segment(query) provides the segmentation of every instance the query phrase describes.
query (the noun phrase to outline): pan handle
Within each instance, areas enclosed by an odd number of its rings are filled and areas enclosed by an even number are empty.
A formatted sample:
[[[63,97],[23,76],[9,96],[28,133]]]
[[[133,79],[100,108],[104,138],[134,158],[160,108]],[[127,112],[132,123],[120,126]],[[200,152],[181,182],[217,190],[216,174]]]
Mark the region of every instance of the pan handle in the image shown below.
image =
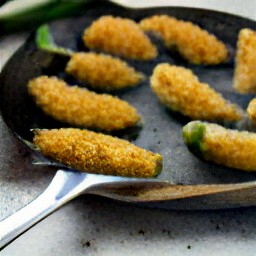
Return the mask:
[[[94,187],[95,185],[116,182],[133,181],[137,182],[143,179],[117,177],[119,176],[109,176],[90,174],[68,170],[58,170],[55,176],[50,184],[42,194],[29,204],[12,215],[3,220],[0,224],[0,249],[5,246],[20,235],[44,218],[72,199],[87,191],[90,187]]]
[[[41,220],[64,204],[80,194],[86,189],[86,176],[84,176],[82,180],[77,173],[70,172],[59,170],[56,174],[52,181],[45,191],[38,197],[33,201],[26,206],[9,217],[3,220],[0,224],[0,248],[5,246],[17,237]],[[80,185],[83,180],[82,186]]]

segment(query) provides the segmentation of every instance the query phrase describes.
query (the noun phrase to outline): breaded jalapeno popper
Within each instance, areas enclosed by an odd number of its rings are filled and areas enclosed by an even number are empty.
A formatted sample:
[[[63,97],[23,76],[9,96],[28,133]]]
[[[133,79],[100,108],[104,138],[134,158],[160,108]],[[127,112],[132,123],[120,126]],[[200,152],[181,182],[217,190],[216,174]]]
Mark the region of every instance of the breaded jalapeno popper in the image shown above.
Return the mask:
[[[133,68],[131,67],[125,62],[118,58],[113,57],[105,54],[87,53],[74,53],[68,63],[66,67],[66,72],[71,75],[75,77],[79,81],[88,83],[93,89],[109,90],[107,91],[114,90],[135,86],[144,80],[145,78],[143,74],[138,72]]]
[[[233,85],[234,89],[240,93],[256,93],[256,31],[248,29],[242,29],[239,33],[237,45],[236,60],[236,64],[235,68]]]
[[[38,28],[36,35],[36,43],[38,48],[44,51],[50,52],[50,53],[62,55],[71,57],[66,66],[66,72],[81,82],[84,82],[91,87],[95,89],[106,90],[104,91],[116,90],[135,86],[144,80],[145,76],[141,73],[136,71],[133,67],[129,66],[126,62],[118,58],[115,58],[109,55],[103,54],[99,54],[91,52],[78,52],[76,53],[69,49],[61,47],[56,44],[48,26],[47,25],[43,25]]]
[[[35,130],[34,143],[40,150],[44,156],[51,158],[73,168],[90,173],[138,177],[155,177],[161,172],[162,166],[162,157],[160,154],[154,153],[138,147],[127,141],[114,137],[90,131],[71,128],[61,128],[63,129],[43,130]]]
[[[225,166],[242,170],[247,171],[256,171],[256,134],[250,132],[233,130],[227,129],[219,125],[198,121],[193,121],[185,125],[183,129],[182,134],[184,141],[190,150],[198,156],[206,160],[214,162]]]
[[[206,83],[201,83],[191,70],[185,68],[167,64],[159,64],[155,68],[150,80],[152,90],[163,104],[174,112],[178,112],[193,119],[221,121],[237,121],[243,118],[244,112],[240,107],[230,103],[226,100]]]
[[[256,124],[256,98],[254,98],[249,104],[247,108],[247,112],[248,116],[252,123]]]
[[[167,15],[156,15],[151,17],[143,19],[140,23],[140,27],[145,31],[154,33],[159,36],[163,39],[165,44],[168,48],[177,50],[181,56],[189,62],[195,64],[215,65],[226,61],[228,56],[228,51],[224,44],[213,35],[209,33],[209,32],[190,22],[183,21]]]
[[[135,108],[130,105],[125,101],[121,100],[116,97],[104,94],[98,94],[76,86],[68,86],[65,82],[55,77],[40,76],[40,77],[32,79],[28,84],[28,91],[35,99],[37,105],[42,108],[43,111],[50,116],[60,121],[68,123],[79,127],[83,127],[109,131],[117,130],[133,126],[135,126],[140,119],[140,117]]]
[[[158,54],[156,47],[152,44],[150,40],[147,36],[136,23],[132,20],[118,17],[107,16],[103,16],[93,22],[91,26],[85,29],[83,36],[83,40],[86,46],[90,49],[103,51],[109,53],[127,58],[142,60],[150,60],[155,58]]]

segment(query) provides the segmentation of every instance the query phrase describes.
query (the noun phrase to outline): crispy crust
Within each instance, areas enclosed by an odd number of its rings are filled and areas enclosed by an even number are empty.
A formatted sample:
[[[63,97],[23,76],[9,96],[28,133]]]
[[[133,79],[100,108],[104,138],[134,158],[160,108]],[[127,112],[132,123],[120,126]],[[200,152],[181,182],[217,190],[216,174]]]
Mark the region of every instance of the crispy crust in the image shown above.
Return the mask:
[[[71,167],[85,172],[102,174],[139,177],[154,177],[158,175],[162,168],[162,156],[138,147],[124,140],[110,136],[85,130],[69,128],[68,129],[50,130],[37,130],[34,138],[34,142],[45,156],[51,158]]]
[[[159,64],[154,70],[151,80],[151,86],[154,92],[163,104],[171,109],[171,110],[179,112],[186,116],[190,117],[191,119],[223,121],[238,121],[245,115],[240,107],[230,103],[223,98],[221,94],[218,93],[207,84],[205,83],[201,83],[191,70],[185,68],[167,64]]]
[[[118,17],[106,16],[102,16],[102,17],[93,22],[91,26],[85,29],[83,36],[83,40],[86,46],[91,49],[101,50],[105,52],[124,57],[133,59],[146,60],[154,59],[158,54],[156,47],[152,44],[150,40],[135,22],[131,20]]]
[[[102,95],[91,92],[86,89],[79,88],[76,86],[69,86],[63,81],[55,77],[42,76],[31,80],[28,84],[29,93],[35,98],[36,104],[42,108],[45,113],[60,121],[65,122],[80,127],[94,128],[95,129],[110,131],[121,129],[136,125],[140,118],[135,108],[128,104],[127,102],[106,94],[102,94]]]
[[[155,33],[163,39],[165,43],[168,48],[174,48],[187,60],[191,63],[196,64],[200,64],[213,65],[221,63],[226,61],[228,56],[228,51],[224,44],[220,41],[213,35],[193,23],[175,19],[176,18],[165,15],[156,15],[151,17],[144,19],[140,22],[140,27],[145,31],[150,31]]]
[[[214,162],[225,166],[242,170],[247,171],[256,171],[256,134],[245,131],[240,131],[227,129],[219,125],[198,121],[193,121],[186,125],[183,129],[183,137],[186,144],[187,144],[191,151],[202,157],[206,160]],[[199,132],[198,128],[204,127],[203,133],[197,138],[195,136]],[[194,148],[194,144],[195,145],[200,145],[200,147]],[[197,143],[195,143],[196,138],[198,139]],[[190,142],[194,143],[193,146]]]
[[[256,133],[242,132],[226,129],[222,127],[215,124],[207,124],[206,127],[206,131],[204,139],[205,149],[206,147],[205,154],[208,158],[217,163],[234,168],[240,169],[248,171],[256,171]]]
[[[234,75],[233,88],[240,93],[256,93],[256,31],[248,29],[242,29],[239,33],[237,45],[236,60],[236,65]]]
[[[103,54],[89,53],[76,53],[72,55],[72,56],[66,67],[66,72],[70,74],[80,81],[88,82],[92,88],[104,90],[115,90],[135,86],[145,79],[144,75],[138,72],[124,61],[118,58]]]
[[[247,110],[248,115],[250,120],[253,121],[251,122],[256,124],[256,98],[254,98],[249,104]]]

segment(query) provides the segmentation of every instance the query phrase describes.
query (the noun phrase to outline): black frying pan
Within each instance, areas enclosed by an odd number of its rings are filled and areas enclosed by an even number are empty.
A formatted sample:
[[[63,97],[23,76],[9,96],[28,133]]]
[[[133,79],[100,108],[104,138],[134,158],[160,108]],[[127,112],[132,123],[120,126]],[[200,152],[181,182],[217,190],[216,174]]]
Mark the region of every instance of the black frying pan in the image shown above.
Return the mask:
[[[183,125],[187,123],[189,119],[171,112],[161,105],[151,90],[149,84],[149,78],[155,66],[159,63],[166,62],[191,68],[199,77],[201,81],[209,83],[214,88],[222,93],[224,97],[238,104],[245,109],[253,96],[239,95],[232,90],[232,81],[234,69],[234,57],[238,32],[244,27],[256,29],[256,22],[243,18],[219,12],[187,8],[163,8],[141,9],[136,10],[123,8],[109,3],[100,4],[102,5],[92,4],[84,12],[83,16],[75,17],[50,23],[50,29],[57,44],[78,51],[88,51],[81,42],[81,35],[85,27],[89,26],[94,20],[103,15],[110,15],[126,17],[139,21],[145,17],[156,14],[168,14],[177,18],[191,21],[214,34],[226,44],[230,53],[230,57],[227,63],[216,66],[199,66],[191,65],[177,55],[166,49],[160,40],[149,35],[158,48],[160,54],[156,60],[146,62],[125,60],[138,70],[144,72],[148,79],[142,84],[135,88],[116,93],[116,95],[134,105],[142,116],[144,124],[141,130],[128,130],[113,134],[123,138],[128,139],[137,145],[152,151],[161,153],[164,158],[164,169],[157,179],[164,180],[177,184],[224,184],[239,183],[255,180],[255,174],[227,168],[203,161],[192,154],[183,143],[181,132]],[[27,92],[27,83],[30,79],[42,75],[55,75],[61,77],[71,84],[77,83],[63,72],[67,58],[54,55],[38,50],[35,45],[33,33],[28,40],[14,55],[9,61],[3,70],[0,77],[0,101],[1,113],[8,127],[24,140],[32,141],[31,128],[49,128],[67,127],[67,125],[56,121],[46,115],[37,107]]]

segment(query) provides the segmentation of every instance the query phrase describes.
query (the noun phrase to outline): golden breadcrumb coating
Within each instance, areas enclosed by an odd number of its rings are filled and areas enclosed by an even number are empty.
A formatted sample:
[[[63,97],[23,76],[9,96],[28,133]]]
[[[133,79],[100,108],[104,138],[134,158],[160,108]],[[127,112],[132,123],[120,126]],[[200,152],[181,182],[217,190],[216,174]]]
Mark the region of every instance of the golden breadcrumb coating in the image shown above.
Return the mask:
[[[224,44],[220,41],[213,35],[209,33],[209,32],[190,22],[182,21],[166,15],[156,15],[151,17],[143,19],[140,23],[140,27],[145,31],[149,31],[154,32],[160,36],[164,40],[165,44],[168,48],[175,48],[185,59],[191,63],[196,64],[200,64],[213,65],[221,63],[226,61],[228,56],[228,51]]]
[[[101,50],[105,52],[132,59],[147,60],[154,59],[158,54],[156,47],[152,44],[150,40],[137,24],[133,20],[117,17],[107,16],[103,16],[98,19],[92,23],[92,24],[89,28],[85,29],[83,36],[83,40],[86,46],[91,49]]]
[[[256,93],[256,31],[248,29],[242,29],[239,33],[237,45],[236,60],[236,64],[235,68],[233,86],[235,90],[241,93]]]
[[[128,104],[127,102],[106,94],[97,94],[86,89],[83,89],[76,86],[68,86],[65,82],[55,77],[40,76],[40,77],[32,79],[28,84],[28,89],[30,94],[35,97],[36,104],[42,108],[45,113],[60,121],[68,123],[75,126],[91,128],[108,131],[117,130],[136,125],[140,118],[135,108]]]
[[[250,120],[254,123],[256,123],[256,98],[254,98],[249,104],[247,110],[248,115]]]
[[[138,147],[127,141],[114,137],[90,131],[71,128],[63,129],[43,130],[37,130],[34,139],[35,144],[45,156],[51,158],[71,167],[85,172],[101,174],[126,176],[145,177],[155,177],[161,172],[162,166],[162,157],[160,154],[154,153]]]
[[[183,137],[186,144],[187,144],[191,151],[202,157],[207,160],[226,166],[247,171],[256,171],[256,133],[249,132],[245,131],[240,131],[227,129],[219,125],[215,124],[205,123],[198,121],[194,121],[187,124],[183,129]]]
[[[155,68],[150,80],[152,89],[162,103],[174,111],[179,112],[186,116],[190,117],[192,119],[210,120],[221,121],[236,121],[241,119],[244,113],[240,107],[230,103],[223,98],[221,94],[218,93],[207,84],[205,83],[201,83],[191,70],[185,68],[167,64],[159,64]]]
[[[134,86],[138,84],[145,79],[144,75],[138,72],[133,68],[129,66],[126,62],[108,55],[103,54],[89,53],[76,53],[72,55],[72,56],[66,67],[66,72],[70,74],[80,81],[88,82],[92,88],[104,90],[113,90],[125,88]]]

